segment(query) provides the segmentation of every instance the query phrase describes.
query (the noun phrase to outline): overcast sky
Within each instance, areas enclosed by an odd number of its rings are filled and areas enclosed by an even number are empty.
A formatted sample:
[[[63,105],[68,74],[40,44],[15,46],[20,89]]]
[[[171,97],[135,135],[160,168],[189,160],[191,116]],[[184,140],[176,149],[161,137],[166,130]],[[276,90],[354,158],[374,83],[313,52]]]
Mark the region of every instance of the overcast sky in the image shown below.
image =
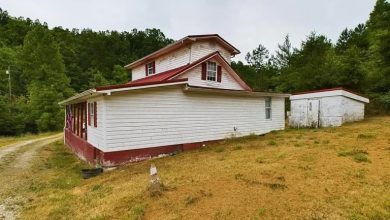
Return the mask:
[[[366,21],[375,4],[375,0],[201,0],[197,1],[175,0],[140,0],[136,1],[130,0],[0,0],[0,8],[8,11],[10,15],[28,17],[33,20],[37,19],[47,22],[49,27],[60,26],[67,28],[90,28],[94,30],[109,30],[128,31],[134,28],[142,30],[146,28],[160,28],[168,38],[178,39],[187,35],[217,33],[243,52],[236,59],[243,60],[246,53],[256,47],[260,43],[266,46],[270,51],[274,51],[279,43],[283,42],[284,36],[289,33],[293,46],[299,46],[300,42],[312,31],[323,34],[336,41],[341,31],[346,27],[351,28]]]

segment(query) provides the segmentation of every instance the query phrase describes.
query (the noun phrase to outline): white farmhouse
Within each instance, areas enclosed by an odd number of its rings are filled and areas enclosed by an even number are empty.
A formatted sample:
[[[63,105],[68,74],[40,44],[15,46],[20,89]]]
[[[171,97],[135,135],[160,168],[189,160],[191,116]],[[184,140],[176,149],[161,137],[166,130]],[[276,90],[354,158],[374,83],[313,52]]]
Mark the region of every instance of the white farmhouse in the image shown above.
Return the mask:
[[[234,136],[242,136],[252,134],[260,135],[271,131],[284,129],[285,123],[285,113],[284,109],[286,94],[255,92],[246,84],[230,66],[231,58],[240,51],[216,34],[210,35],[194,35],[185,37],[151,54],[124,66],[132,72],[132,81],[122,85],[103,86],[88,90],[59,103],[66,107],[65,142],[78,156],[92,163],[99,163],[106,167],[144,159],[163,154],[198,148],[206,143]]]
[[[289,118],[289,125],[293,127],[321,127],[340,126],[346,122],[358,121],[364,119],[364,108],[366,103],[369,103],[369,99],[342,88],[335,88],[331,89],[326,89],[306,92],[295,94],[290,96],[291,104],[291,110]]]

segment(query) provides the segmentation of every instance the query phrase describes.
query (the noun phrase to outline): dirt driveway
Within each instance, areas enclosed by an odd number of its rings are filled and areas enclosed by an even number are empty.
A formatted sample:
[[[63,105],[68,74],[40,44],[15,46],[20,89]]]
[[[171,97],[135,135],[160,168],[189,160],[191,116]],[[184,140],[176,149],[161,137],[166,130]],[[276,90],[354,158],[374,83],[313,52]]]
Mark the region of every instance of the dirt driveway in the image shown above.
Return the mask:
[[[0,220],[8,220],[17,219],[20,208],[20,203],[25,202],[23,198],[18,195],[16,190],[20,185],[22,181],[21,180],[32,174],[30,169],[29,169],[33,161],[37,155],[37,151],[42,147],[59,140],[63,137],[62,133],[47,137],[24,141],[6,146],[0,148]]]

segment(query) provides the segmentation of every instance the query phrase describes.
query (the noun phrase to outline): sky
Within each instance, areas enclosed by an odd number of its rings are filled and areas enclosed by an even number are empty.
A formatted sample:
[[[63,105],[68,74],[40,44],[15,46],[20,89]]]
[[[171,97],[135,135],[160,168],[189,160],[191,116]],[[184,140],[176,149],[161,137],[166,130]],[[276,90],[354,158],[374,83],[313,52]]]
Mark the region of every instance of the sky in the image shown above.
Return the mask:
[[[33,20],[38,19],[42,22],[47,22],[50,27],[60,26],[70,29],[74,28],[83,29],[129,31],[135,28],[142,30],[146,28],[158,28],[168,37],[177,40],[187,35],[200,34],[210,34],[217,33],[240,50],[241,54],[237,56],[234,60],[244,60],[245,54],[261,44],[272,52],[277,49],[277,45],[283,42],[285,35],[289,34],[293,46],[298,47],[302,41],[313,31],[319,34],[323,34],[335,42],[343,29],[353,27],[366,21],[375,4],[375,0],[200,0],[196,1],[174,0],[81,0],[0,0],[0,8],[8,11],[11,16],[20,17],[28,17]]]

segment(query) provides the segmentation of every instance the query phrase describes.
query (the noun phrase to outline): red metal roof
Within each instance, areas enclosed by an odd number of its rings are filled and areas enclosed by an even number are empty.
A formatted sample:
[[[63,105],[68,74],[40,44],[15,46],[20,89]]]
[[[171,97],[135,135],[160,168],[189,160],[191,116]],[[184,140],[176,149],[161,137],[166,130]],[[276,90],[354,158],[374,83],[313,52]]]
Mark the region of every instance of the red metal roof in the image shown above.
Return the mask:
[[[142,82],[130,84],[126,84],[112,85],[96,87],[96,91],[100,91],[107,90],[125,88],[130,88],[144,86],[152,85],[165,84],[171,83],[182,82],[188,81],[187,77],[182,79],[174,79],[167,81],[166,80],[164,81],[146,82]]]
[[[159,73],[143,78],[136,80],[126,83],[131,85],[133,84],[144,83],[150,83],[166,81],[170,81],[171,78],[187,70],[212,57],[215,55],[219,54],[218,50],[205,56],[190,64],[189,64],[173,69]]]
[[[227,66],[231,68],[224,58],[220,55],[218,51],[215,51],[203,57],[192,63],[159,73],[143,78],[125,83],[127,84],[115,85],[101,86],[96,88],[97,91],[122,88],[127,88],[141,86],[160,84],[186,81],[189,79],[176,79],[175,77],[180,74],[198,65],[203,62],[216,56],[218,58],[225,62]],[[251,91],[251,89],[245,82],[240,79],[238,75],[236,77],[239,82],[246,90]]]
[[[177,68],[166,71],[156,74],[143,78],[128,82],[129,85],[141,83],[148,83],[159,82],[164,81],[170,78],[180,72],[184,69],[190,65],[191,64],[186,64],[188,65],[181,66]]]

